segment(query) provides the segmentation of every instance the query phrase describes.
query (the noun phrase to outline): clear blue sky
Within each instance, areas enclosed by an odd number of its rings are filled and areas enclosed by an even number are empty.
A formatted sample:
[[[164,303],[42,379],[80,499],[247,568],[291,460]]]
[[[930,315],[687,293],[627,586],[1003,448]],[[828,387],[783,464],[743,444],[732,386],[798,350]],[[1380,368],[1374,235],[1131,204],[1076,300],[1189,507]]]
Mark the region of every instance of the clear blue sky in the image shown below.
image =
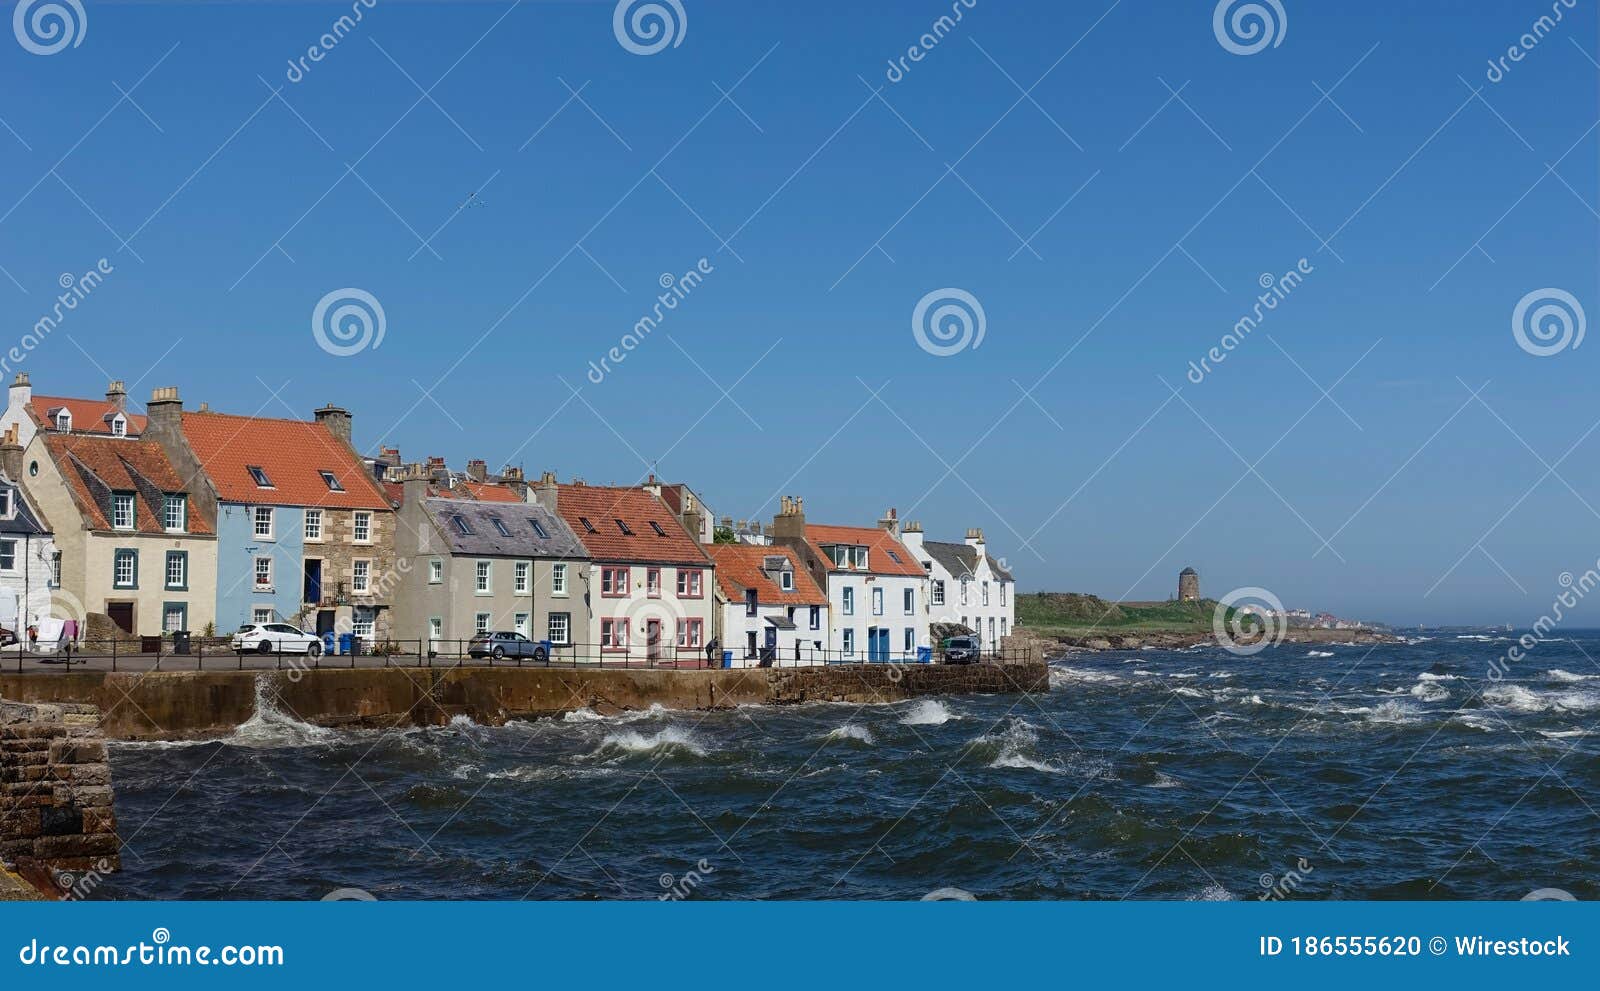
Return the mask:
[[[951,540],[980,525],[1024,586],[1160,599],[1191,563],[1211,594],[1258,584],[1288,603],[1400,622],[1530,622],[1548,607],[1562,571],[1582,572],[1600,556],[1600,410],[1594,400],[1600,341],[1540,359],[1517,347],[1510,317],[1525,293],[1560,287],[1600,319],[1596,229],[1600,49],[1593,3],[1584,0],[1497,83],[1485,73],[1552,3],[1315,3],[1287,0],[1280,45],[1241,57],[1218,43],[1209,2],[979,2],[941,43],[893,84],[885,71],[951,4],[687,1],[681,44],[644,57],[622,48],[607,3],[433,4],[380,1],[329,54],[292,83],[285,74],[349,4],[91,4],[81,44],[46,57],[0,42],[0,308],[14,342],[48,310],[57,278],[107,257],[116,270],[23,364],[41,390],[95,394],[110,375],[238,412],[301,416],[330,399],[354,409],[359,443],[609,481],[634,482],[649,468],[695,485],[719,514],[771,517],[779,492],[803,495],[814,520],[869,523],[890,505]],[[336,358],[316,346],[310,316],[324,294],[347,286],[372,292],[387,315],[382,347]],[[983,346],[938,358],[916,346],[910,314],[926,292],[967,289],[987,312]],[[1198,386],[1184,372],[1250,310],[1261,274],[1290,271],[1303,256],[1314,271],[1236,352]],[[714,271],[601,385],[585,374],[651,306],[661,274],[687,272],[704,256]]]

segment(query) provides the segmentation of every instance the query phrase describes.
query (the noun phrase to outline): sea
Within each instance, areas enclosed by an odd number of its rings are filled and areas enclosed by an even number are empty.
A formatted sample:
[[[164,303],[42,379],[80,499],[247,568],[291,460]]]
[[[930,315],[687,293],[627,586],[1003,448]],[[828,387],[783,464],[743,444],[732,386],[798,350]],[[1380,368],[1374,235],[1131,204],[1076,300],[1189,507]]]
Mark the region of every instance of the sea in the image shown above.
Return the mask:
[[[1218,648],[1078,654],[1051,661],[1048,694],[944,697],[880,704],[809,704],[702,712],[653,710],[604,715],[589,711],[489,728],[458,718],[446,727],[342,732],[308,725],[277,705],[266,675],[257,716],[222,741],[114,744],[111,750],[124,869],[101,880],[89,897],[107,899],[1134,899],[1203,900],[1600,898],[1600,631],[1551,636],[1508,665],[1506,653],[1521,632],[1434,631],[1382,645],[1278,645],[1246,658]]]

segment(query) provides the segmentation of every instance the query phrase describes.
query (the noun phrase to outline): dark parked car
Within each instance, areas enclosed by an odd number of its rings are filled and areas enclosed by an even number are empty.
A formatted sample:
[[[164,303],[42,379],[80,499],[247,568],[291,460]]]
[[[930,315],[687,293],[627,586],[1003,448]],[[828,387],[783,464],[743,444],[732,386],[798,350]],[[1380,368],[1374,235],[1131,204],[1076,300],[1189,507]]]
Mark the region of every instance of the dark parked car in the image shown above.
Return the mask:
[[[956,664],[966,664],[979,663],[981,656],[981,646],[977,637],[973,636],[956,636],[948,638],[944,641],[944,657],[945,663]]]
[[[499,660],[507,657],[526,658],[542,662],[548,659],[548,651],[542,643],[533,641],[519,633],[503,631],[478,634],[469,642],[468,653],[471,658],[490,657]]]

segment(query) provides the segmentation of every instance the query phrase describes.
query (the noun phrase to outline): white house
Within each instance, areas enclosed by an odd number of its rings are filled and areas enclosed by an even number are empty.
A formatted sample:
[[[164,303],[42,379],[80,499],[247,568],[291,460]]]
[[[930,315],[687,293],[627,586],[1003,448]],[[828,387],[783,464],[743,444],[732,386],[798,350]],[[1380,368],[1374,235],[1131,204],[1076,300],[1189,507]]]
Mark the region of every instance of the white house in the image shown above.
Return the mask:
[[[62,433],[91,434],[116,437],[138,437],[144,430],[148,419],[143,415],[129,412],[126,389],[121,381],[110,382],[104,400],[37,395],[33,392],[29,373],[18,372],[8,390],[7,408],[0,415],[0,433],[5,433],[16,427],[16,441],[26,450],[41,429]]]
[[[801,498],[784,497],[773,525],[774,544],[794,551],[814,580],[826,593],[831,627],[828,645],[831,657],[848,661],[916,660],[919,648],[931,648],[925,571],[898,538],[898,520],[892,508],[876,528],[806,524]]]
[[[83,620],[64,608],[52,609],[53,597],[58,585],[59,558],[53,536],[36,510],[30,505],[23,492],[4,471],[0,471],[0,626],[11,631],[21,640],[26,640],[26,630],[57,614],[57,618]],[[20,462],[20,448],[18,457],[5,459]],[[15,437],[6,438],[14,445]]]
[[[1008,569],[999,561],[988,556],[982,529],[968,529],[964,544],[924,540],[921,524],[913,522],[905,525],[900,540],[927,572],[930,620],[937,623],[958,623],[978,633],[985,650],[996,650],[1015,625],[1015,581]]]
[[[716,565],[719,618],[718,637],[724,651],[732,651],[732,666],[741,667],[825,660],[829,641],[828,598],[806,569],[797,566],[794,553],[786,548],[740,544],[714,544],[705,549]]]

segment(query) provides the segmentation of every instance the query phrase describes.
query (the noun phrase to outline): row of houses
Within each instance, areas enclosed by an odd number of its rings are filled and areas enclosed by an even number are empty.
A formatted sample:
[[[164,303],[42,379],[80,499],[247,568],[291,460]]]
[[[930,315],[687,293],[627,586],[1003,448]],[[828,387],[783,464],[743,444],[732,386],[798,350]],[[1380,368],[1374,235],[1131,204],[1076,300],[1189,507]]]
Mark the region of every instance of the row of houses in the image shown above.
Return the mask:
[[[973,528],[960,543],[933,542],[891,510],[873,527],[809,523],[800,498],[784,497],[770,525],[716,518],[689,486],[650,479],[636,486],[591,485],[545,473],[535,482],[513,467],[491,476],[482,460],[457,473],[441,457],[408,464],[394,447],[363,456],[353,442],[351,412],[331,403],[301,421],[186,408],[175,388],[157,388],[141,414],[131,411],[123,383],[113,381],[101,400],[40,395],[24,372],[11,384],[0,428],[0,625],[15,629],[53,618],[130,635],[229,632],[248,623],[283,623],[319,633],[352,632],[370,644],[414,642],[449,652],[480,632],[512,630],[582,658],[670,659],[732,651],[737,664],[765,657],[881,660],[909,655],[962,626],[996,649],[1014,625],[1014,579]]]

